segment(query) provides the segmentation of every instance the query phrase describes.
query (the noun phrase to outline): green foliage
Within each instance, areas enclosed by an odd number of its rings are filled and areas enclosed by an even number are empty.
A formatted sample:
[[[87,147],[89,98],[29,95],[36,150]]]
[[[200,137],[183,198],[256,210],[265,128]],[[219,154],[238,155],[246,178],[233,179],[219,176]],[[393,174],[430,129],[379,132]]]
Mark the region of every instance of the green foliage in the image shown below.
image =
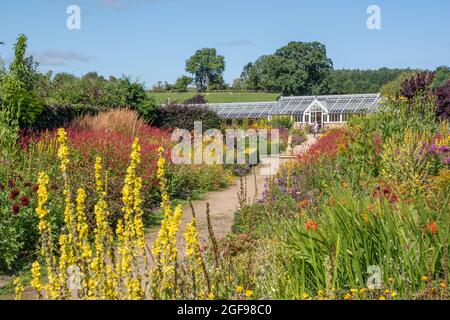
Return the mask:
[[[36,120],[30,128],[34,130],[39,130],[54,129],[62,127],[68,124],[74,120],[84,115],[93,115],[97,114],[102,111],[106,110],[106,108],[102,108],[90,106],[85,107],[81,105],[47,105],[46,107],[45,105],[41,114]]]
[[[177,79],[174,85],[174,89],[180,92],[184,92],[187,91],[188,86],[193,82],[193,78],[183,75]]]
[[[395,79],[383,85],[380,90],[381,95],[385,97],[392,97],[394,98],[399,97],[402,89],[403,83],[407,80],[414,76],[417,73],[414,71],[405,71],[401,73],[395,78]]]
[[[447,66],[439,66],[435,71],[435,77],[431,86],[432,90],[435,91],[440,87],[444,85],[446,82],[450,81],[450,68]]]
[[[331,71],[330,88],[330,94],[347,94],[370,93],[378,93],[386,83],[393,81],[403,73],[410,73],[410,70],[396,69],[381,68],[377,70],[351,70],[347,69],[335,70]]]
[[[37,117],[42,111],[42,105],[32,90],[30,91],[24,88],[23,83],[18,79],[11,75],[7,75],[2,79],[1,86],[1,103],[3,109],[9,109],[18,114],[20,126],[29,126],[33,124]]]
[[[222,121],[220,117],[214,112],[205,108],[183,105],[177,105],[171,104],[157,108],[155,118],[153,124],[158,127],[166,129],[173,129],[178,128],[194,131],[194,121],[201,121],[203,130],[215,129],[220,128]]]
[[[32,125],[36,118],[42,111],[42,104],[35,92],[35,88],[37,77],[36,65],[31,58],[25,58],[27,46],[27,39],[24,35],[20,35],[15,46],[15,55],[10,67],[10,72],[1,78],[0,89],[0,101],[2,109],[9,109],[13,113],[18,114],[19,124],[22,126],[28,126]]]
[[[224,83],[222,75],[225,69],[225,60],[222,55],[218,55],[216,49],[212,48],[202,48],[204,49],[197,50],[195,54],[186,61],[186,71],[194,75],[196,87],[200,90],[209,90],[215,86],[213,85],[221,85]]]
[[[290,116],[275,116],[269,121],[269,125],[270,125],[274,128],[281,128],[292,129],[294,123]]]
[[[15,111],[8,108],[2,106],[0,110],[0,160],[9,161],[14,158],[17,151],[17,141],[19,137],[20,128],[19,125],[19,119],[18,115]]]
[[[306,95],[326,93],[328,90],[328,79],[332,66],[332,61],[327,56],[326,48],[323,44],[316,42],[307,43],[301,42],[292,42],[279,49],[272,55],[261,56],[255,63],[246,65],[242,74],[243,80],[246,82],[249,89],[258,89],[280,91],[285,95]]]
[[[380,266],[384,288],[391,286],[405,295],[425,287],[421,276],[428,275],[431,270],[436,278],[443,278],[446,252],[442,244],[449,239],[449,209],[445,205],[435,212],[426,206],[424,198],[417,198],[414,204],[401,203],[394,207],[383,201],[374,203],[370,196],[362,194],[354,194],[348,190],[332,190],[329,196],[337,202],[332,206],[324,202],[319,208],[321,216],[314,221],[319,225],[317,230],[307,229],[307,219],[294,219],[281,224],[280,228],[287,230],[287,235],[283,238],[291,259],[286,265],[287,274],[305,280],[299,286],[290,290],[294,295],[287,298],[293,298],[303,292],[317,292],[318,290],[342,292],[349,289],[366,287],[366,282],[369,276],[368,269],[372,265]],[[434,221],[441,227],[436,234],[422,231],[429,221]],[[388,278],[394,278],[394,283],[389,284]],[[371,212],[366,208],[373,206]]]

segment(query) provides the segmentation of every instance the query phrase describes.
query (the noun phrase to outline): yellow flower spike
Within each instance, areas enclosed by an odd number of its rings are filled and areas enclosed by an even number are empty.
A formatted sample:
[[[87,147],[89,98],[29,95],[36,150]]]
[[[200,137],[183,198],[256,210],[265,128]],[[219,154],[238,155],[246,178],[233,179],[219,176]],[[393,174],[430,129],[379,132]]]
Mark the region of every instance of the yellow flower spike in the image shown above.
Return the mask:
[[[45,173],[41,172],[38,179],[38,192],[37,190],[38,197],[38,201],[36,210],[39,220],[38,228],[42,236],[48,229],[49,225],[47,221],[48,213],[46,206],[48,199],[48,188],[49,178]]]
[[[352,297],[350,293],[346,293],[344,297],[345,300],[351,300],[351,296]]]
[[[31,272],[32,276],[31,283],[30,283],[32,288],[37,291],[38,297],[39,298],[43,297],[42,296],[43,285],[41,281],[41,267],[39,263],[40,262],[35,261],[32,265]]]
[[[58,141],[60,145],[58,151],[58,157],[60,161],[60,169],[64,176],[67,172],[67,167],[69,163],[69,157],[68,159],[69,154],[69,150],[67,144],[67,134],[65,130],[66,129],[61,128],[57,130],[58,137]]]
[[[15,291],[15,300],[22,300],[24,290],[24,286],[21,279],[20,278],[16,278],[14,281]]]

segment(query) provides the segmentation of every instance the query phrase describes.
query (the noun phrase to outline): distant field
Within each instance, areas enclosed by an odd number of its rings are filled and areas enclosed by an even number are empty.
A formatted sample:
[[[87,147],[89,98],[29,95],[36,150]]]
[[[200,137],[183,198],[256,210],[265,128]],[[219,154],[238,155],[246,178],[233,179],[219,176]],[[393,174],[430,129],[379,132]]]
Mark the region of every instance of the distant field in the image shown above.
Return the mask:
[[[233,92],[216,92],[202,93],[206,98],[209,103],[219,103],[242,102],[254,102],[275,101],[280,94],[278,93],[254,92]],[[174,93],[172,92],[163,92],[159,93],[149,93],[155,97],[158,103],[166,103],[169,99],[173,102],[182,102],[196,95],[196,93],[194,92]]]

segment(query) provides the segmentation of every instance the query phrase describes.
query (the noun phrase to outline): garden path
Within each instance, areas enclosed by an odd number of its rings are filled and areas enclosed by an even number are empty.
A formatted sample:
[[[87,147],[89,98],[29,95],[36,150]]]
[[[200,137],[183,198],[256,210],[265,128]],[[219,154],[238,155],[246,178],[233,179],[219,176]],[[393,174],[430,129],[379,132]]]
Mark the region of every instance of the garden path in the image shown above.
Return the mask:
[[[210,215],[212,227],[215,235],[217,239],[222,239],[230,232],[234,221],[234,214],[239,208],[238,194],[240,193],[240,183],[239,179],[235,179],[231,186],[225,189],[208,193],[201,199],[192,202],[193,207],[197,218],[198,236],[200,244],[205,244],[208,239],[208,228],[206,218],[206,206],[209,202],[210,208]],[[256,174],[251,174],[246,177],[247,183],[247,201],[251,203],[260,199],[264,187],[266,176],[261,174],[261,170],[265,165],[260,165],[254,168]],[[183,215],[180,230],[183,231],[186,225],[192,221],[192,210],[188,204],[183,207]],[[150,231],[146,236],[147,242],[150,249],[152,244],[156,239],[159,229]],[[180,249],[182,246],[182,232],[178,233],[178,242]]]
[[[219,240],[225,238],[228,233],[230,233],[234,220],[234,214],[239,208],[239,202],[238,195],[240,192],[240,182],[237,178],[232,185],[226,189],[208,193],[200,200],[193,201],[193,205],[197,220],[198,232],[199,241],[201,245],[206,243],[208,239],[208,231],[206,217],[206,206],[209,202],[211,222],[215,236]],[[263,175],[262,169],[268,169],[269,164],[263,163],[255,168],[255,175],[251,174],[247,176],[247,201],[253,203],[261,198],[267,176]],[[316,140],[312,135],[308,135],[306,142],[299,146],[293,148],[294,155],[298,155],[306,151]],[[188,204],[183,207],[183,216],[180,230],[184,231],[185,225],[192,221],[192,211]],[[156,239],[159,229],[151,230],[146,236],[147,242],[149,249]],[[178,233],[178,241],[179,249],[184,253],[182,236],[182,232]]]

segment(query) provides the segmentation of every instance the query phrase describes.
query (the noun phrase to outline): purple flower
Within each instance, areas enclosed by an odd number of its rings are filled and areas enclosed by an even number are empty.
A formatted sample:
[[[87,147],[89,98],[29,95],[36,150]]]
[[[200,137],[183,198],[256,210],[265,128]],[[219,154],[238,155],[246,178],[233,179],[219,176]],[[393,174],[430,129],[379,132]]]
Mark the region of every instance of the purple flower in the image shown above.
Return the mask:
[[[450,165],[450,157],[445,157],[447,158],[444,158],[443,162],[445,163],[443,164]]]
[[[438,150],[437,146],[435,144],[431,144],[428,148],[428,152],[433,154],[437,152]]]
[[[442,153],[446,153],[450,152],[450,147],[448,146],[444,146],[440,147],[439,151]]]

